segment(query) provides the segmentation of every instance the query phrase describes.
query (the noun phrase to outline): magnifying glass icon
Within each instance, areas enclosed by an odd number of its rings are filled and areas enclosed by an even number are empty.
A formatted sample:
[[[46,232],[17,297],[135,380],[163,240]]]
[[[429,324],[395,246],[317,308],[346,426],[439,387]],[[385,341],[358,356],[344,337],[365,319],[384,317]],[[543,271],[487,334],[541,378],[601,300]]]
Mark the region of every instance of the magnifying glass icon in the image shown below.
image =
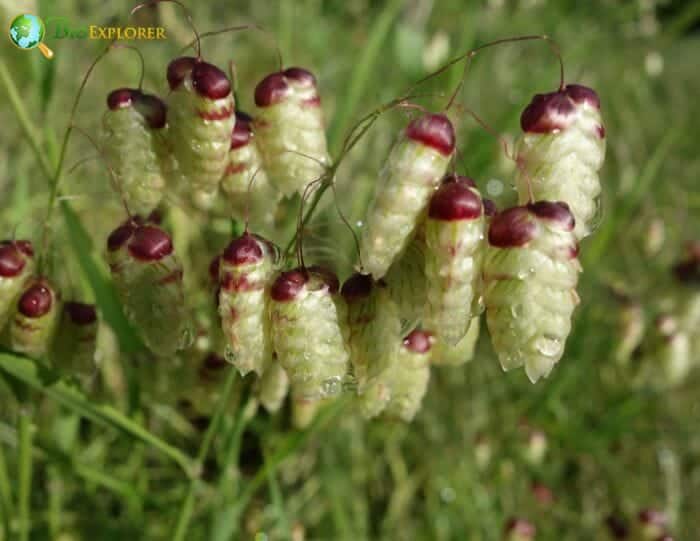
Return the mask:
[[[43,42],[45,34],[45,25],[43,21],[40,17],[30,14],[21,14],[14,18],[10,24],[9,33],[10,39],[14,45],[23,50],[28,50],[38,48],[45,58],[51,59],[55,53],[47,46]]]

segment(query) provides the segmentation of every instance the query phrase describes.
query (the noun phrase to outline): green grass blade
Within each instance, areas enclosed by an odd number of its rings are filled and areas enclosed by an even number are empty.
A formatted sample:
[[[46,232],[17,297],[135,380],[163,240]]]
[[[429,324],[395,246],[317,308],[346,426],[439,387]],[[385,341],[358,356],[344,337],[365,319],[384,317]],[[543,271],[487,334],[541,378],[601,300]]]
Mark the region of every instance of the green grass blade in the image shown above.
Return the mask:
[[[58,378],[56,374],[45,368],[41,368],[34,362],[27,358],[9,353],[0,352],[0,369],[21,381],[31,388],[42,393],[78,414],[99,424],[116,429],[139,441],[152,447],[179,465],[188,476],[192,473],[192,460],[179,450],[154,435],[141,425],[135,422],[111,406],[96,403],[91,401],[79,391],[69,386]]]
[[[30,540],[31,520],[31,492],[33,465],[33,459],[32,454],[34,430],[31,413],[27,410],[23,410],[19,412],[18,429],[18,474],[19,482],[17,498],[18,498],[18,510],[19,540],[26,541]]]
[[[14,515],[12,499],[12,491],[3,446],[0,441],[0,514],[2,519],[2,523],[7,536],[9,535],[10,517]]]
[[[140,338],[125,316],[113,286],[100,268],[93,255],[92,242],[88,234],[78,216],[67,201],[61,201],[61,208],[71,243],[80,265],[93,291],[98,306],[104,319],[112,328],[117,336],[122,350],[126,353],[133,353],[145,350]]]
[[[647,194],[652,183],[658,176],[666,157],[671,150],[683,131],[683,126],[676,126],[668,131],[646,163],[633,191],[628,194],[618,203],[614,204],[614,212],[605,218],[604,224],[584,252],[584,267],[599,261],[616,233],[623,232],[628,221],[633,218],[635,212]]]
[[[381,13],[375,21],[371,29],[365,46],[352,73],[348,79],[350,83],[344,98],[334,117],[329,130],[328,141],[332,153],[338,150],[337,146],[340,141],[340,137],[345,131],[369,85],[373,68],[381,54],[380,50],[386,40],[399,11],[404,4],[403,0],[393,0],[388,2]]]

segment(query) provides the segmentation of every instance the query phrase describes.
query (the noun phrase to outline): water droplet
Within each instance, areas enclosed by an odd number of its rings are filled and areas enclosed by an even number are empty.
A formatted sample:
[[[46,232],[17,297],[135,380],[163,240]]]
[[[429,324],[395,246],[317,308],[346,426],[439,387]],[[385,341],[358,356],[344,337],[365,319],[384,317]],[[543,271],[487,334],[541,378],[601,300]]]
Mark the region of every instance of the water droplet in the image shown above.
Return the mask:
[[[595,198],[594,202],[595,206],[594,214],[586,224],[589,234],[595,232],[598,228],[603,220],[604,215],[604,211],[602,201],[602,196],[600,195]]]
[[[500,195],[503,191],[504,187],[504,183],[497,179],[490,179],[486,185],[486,190],[488,194],[492,196],[496,196]]]
[[[559,338],[545,335],[537,339],[535,346],[537,350],[543,355],[550,357],[554,357],[558,356],[561,352],[563,347],[562,342]]]
[[[195,339],[195,335],[191,327],[188,325],[182,330],[180,338],[179,349],[186,349],[192,346]]]
[[[473,316],[471,317],[477,317],[481,315],[485,310],[485,304],[483,296],[479,296],[472,304],[472,308]]]
[[[443,487],[440,491],[440,497],[444,503],[450,503],[454,501],[456,497],[456,491],[451,487]]]
[[[231,346],[230,345],[226,345],[224,352],[224,357],[226,361],[230,363],[235,364],[237,356],[235,352]]]
[[[322,397],[330,397],[339,394],[342,389],[342,379],[338,376],[334,376],[327,379],[322,382],[320,391]]]
[[[524,306],[521,304],[516,304],[512,306],[511,306],[510,310],[511,314],[514,318],[519,318],[523,316],[524,312]]]

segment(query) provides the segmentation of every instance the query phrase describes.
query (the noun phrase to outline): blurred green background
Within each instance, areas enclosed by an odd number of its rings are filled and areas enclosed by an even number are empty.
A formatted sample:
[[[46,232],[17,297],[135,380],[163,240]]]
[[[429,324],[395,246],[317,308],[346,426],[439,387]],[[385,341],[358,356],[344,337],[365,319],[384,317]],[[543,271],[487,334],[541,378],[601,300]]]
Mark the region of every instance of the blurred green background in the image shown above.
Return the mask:
[[[518,515],[536,524],[540,540],[607,539],[604,521],[611,513],[631,520],[642,507],[665,509],[677,539],[696,539],[700,504],[700,380],[695,372],[673,389],[633,384],[635,369],[616,362],[612,354],[619,340],[620,291],[643,304],[647,320],[654,316],[656,300],[673,289],[668,268],[681,256],[683,242],[700,235],[700,154],[697,150],[700,113],[700,3],[645,0],[396,1],[336,0],[187,2],[200,33],[255,21],[270,32],[246,31],[203,39],[204,58],[223,67],[235,61],[239,107],[251,111],[254,84],[276,68],[275,39],[286,65],[306,66],[317,75],[332,149],[336,150],[353,123],[456,55],[487,41],[514,35],[547,33],[560,43],[568,81],[595,87],[601,98],[608,139],[600,228],[581,245],[580,303],[564,358],[548,379],[532,386],[521,371],[503,374],[483,331],[476,359],[464,367],[436,369],[421,413],[412,425],[362,421],[347,404],[334,405],[305,433],[291,429],[288,410],[274,417],[260,413],[249,420],[241,409],[250,387],[239,383],[199,482],[195,483],[192,521],[186,539],[500,539],[506,519]],[[30,498],[31,539],[169,539],[190,483],[172,462],[120,432],[85,421],[35,395],[39,410]],[[52,62],[1,39],[2,61],[18,88],[46,157],[53,162],[82,76],[105,42],[55,38],[50,24],[45,42],[56,52]],[[477,55],[457,102],[475,111],[509,142],[517,138],[519,114],[534,93],[555,90],[559,67],[544,42],[508,44]],[[4,93],[0,113],[0,236],[39,237],[48,196],[47,183]],[[384,114],[340,168],[338,179],[339,202],[352,223],[362,220],[373,183],[408,112]],[[496,139],[456,107],[450,112],[459,133],[460,171],[475,177],[482,191],[502,205],[513,203],[512,166]],[[63,195],[86,226],[97,262],[106,236],[124,217],[99,161],[92,160],[64,177]],[[138,13],[137,24],[163,24],[168,41],[138,43],[146,61],[145,88],[165,95],[165,67],[193,37],[178,6],[164,5]],[[75,123],[96,135],[109,90],[137,84],[140,66],[132,51],[113,51],[96,69],[85,91]],[[0,2],[3,29],[16,13],[67,17],[75,26],[123,24],[132,2],[48,1]],[[331,260],[345,276],[352,260],[352,238],[329,206],[311,225],[308,256]],[[8,502],[18,497],[16,420],[21,405],[0,381],[0,443]],[[151,403],[132,415],[161,437],[194,456],[203,435],[166,419],[172,414]],[[69,279],[72,291],[94,295],[58,213],[52,235],[55,273]],[[463,73],[458,66],[420,87],[424,107],[442,109]],[[68,166],[96,154],[86,141],[76,136],[69,147]],[[205,270],[208,261],[189,262]]]

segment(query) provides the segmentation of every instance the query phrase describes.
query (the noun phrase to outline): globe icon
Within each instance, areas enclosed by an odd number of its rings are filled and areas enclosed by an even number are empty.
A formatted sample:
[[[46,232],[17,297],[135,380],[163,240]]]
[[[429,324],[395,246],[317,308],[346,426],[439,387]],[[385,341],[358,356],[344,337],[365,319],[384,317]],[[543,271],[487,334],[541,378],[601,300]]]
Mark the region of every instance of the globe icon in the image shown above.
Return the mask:
[[[17,47],[27,50],[38,47],[47,58],[51,58],[53,55],[52,51],[42,43],[45,33],[45,25],[41,18],[31,14],[21,14],[14,18],[10,24],[9,35],[11,40]]]

